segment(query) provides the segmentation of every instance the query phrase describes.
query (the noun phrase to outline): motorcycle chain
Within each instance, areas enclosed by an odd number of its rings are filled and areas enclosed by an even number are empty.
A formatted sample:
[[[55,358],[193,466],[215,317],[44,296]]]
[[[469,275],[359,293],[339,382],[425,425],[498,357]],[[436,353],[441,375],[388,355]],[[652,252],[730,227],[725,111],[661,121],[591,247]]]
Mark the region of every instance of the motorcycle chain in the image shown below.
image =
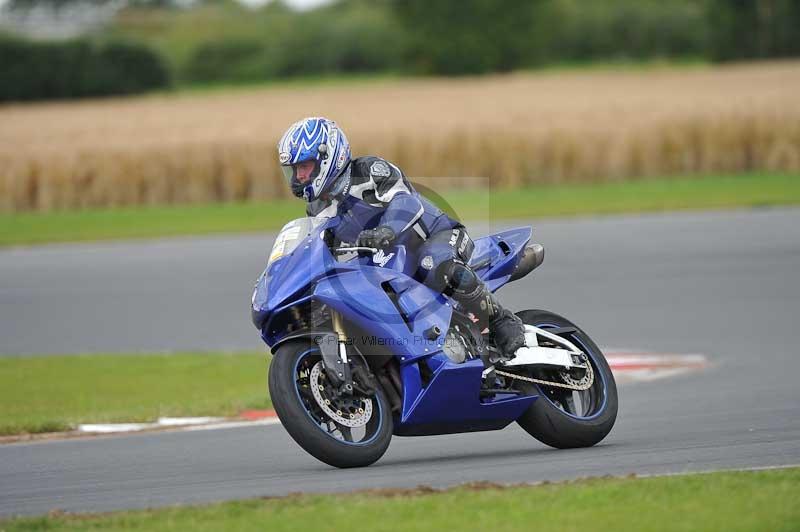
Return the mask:
[[[500,370],[495,368],[495,373],[502,376],[520,380],[537,384],[577,391],[584,391],[590,388],[594,382],[594,373],[591,364],[587,362],[587,374],[582,380],[587,380],[586,384],[573,385],[528,377]]]

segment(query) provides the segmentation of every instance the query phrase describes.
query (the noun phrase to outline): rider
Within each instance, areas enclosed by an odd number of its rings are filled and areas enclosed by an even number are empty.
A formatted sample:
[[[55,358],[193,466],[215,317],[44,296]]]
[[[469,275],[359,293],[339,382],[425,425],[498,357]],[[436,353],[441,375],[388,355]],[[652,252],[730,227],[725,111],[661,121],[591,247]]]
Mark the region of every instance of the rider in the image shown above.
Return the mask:
[[[464,226],[444,213],[416,191],[398,167],[382,158],[370,156],[351,158],[350,145],[342,129],[334,122],[323,117],[311,117],[299,121],[290,126],[278,143],[279,161],[285,177],[294,195],[306,199],[308,216],[340,216],[342,221],[335,229],[335,236],[338,240],[372,248],[385,248],[395,243],[410,245],[408,249],[415,249],[419,261],[416,278],[434,290],[452,297],[465,311],[473,314],[481,327],[488,326],[497,346],[507,358],[513,357],[516,350],[525,345],[524,330],[521,320],[503,306],[467,263],[475,247]]]

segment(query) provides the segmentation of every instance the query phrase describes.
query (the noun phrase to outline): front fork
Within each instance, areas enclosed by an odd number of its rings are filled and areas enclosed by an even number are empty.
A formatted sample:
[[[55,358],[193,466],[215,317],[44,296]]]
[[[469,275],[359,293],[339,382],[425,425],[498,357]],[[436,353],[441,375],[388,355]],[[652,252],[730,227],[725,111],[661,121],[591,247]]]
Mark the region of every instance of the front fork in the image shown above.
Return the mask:
[[[329,378],[336,384],[341,393],[349,395],[353,394],[353,381],[351,367],[349,363],[346,346],[347,342],[347,337],[341,315],[336,311],[331,309],[332,324],[334,332],[325,334],[321,337],[319,342],[323,360],[323,365]]]

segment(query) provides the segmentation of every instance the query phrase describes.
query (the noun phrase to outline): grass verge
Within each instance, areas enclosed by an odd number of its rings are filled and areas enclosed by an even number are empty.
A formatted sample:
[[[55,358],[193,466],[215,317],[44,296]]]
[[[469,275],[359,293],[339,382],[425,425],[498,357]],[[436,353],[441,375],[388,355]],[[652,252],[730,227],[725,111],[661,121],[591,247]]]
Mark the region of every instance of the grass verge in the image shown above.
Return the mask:
[[[354,515],[358,517],[358,529],[374,531],[405,530],[429,531],[452,530],[493,530],[502,522],[501,530],[524,531],[539,528],[564,531],[672,531],[681,530],[770,531],[797,530],[800,525],[800,508],[795,501],[800,484],[800,469],[786,469],[754,472],[729,472],[656,478],[598,479],[525,487],[504,488],[490,485],[466,486],[440,492],[422,489],[322,496],[301,495],[284,498],[241,501],[195,507],[184,507],[84,516],[55,515],[0,522],[0,530],[137,530],[160,531],[183,530],[269,530],[274,532],[301,530],[344,530],[352,527]]]
[[[169,354],[104,354],[0,358],[0,435],[47,432],[68,430],[78,424],[135,421],[152,421],[161,416],[229,416],[247,408],[264,408],[270,406],[266,388],[266,355],[262,353],[187,353]]]
[[[489,194],[484,190],[448,191],[441,194],[462,220],[524,218],[697,209],[712,209],[800,204],[800,175],[747,174],[734,176],[708,176],[693,178],[667,178],[613,183],[550,185],[516,189],[493,189]],[[54,242],[104,240],[258,231],[279,229],[286,221],[303,215],[303,203],[298,200],[279,200],[266,203],[254,203],[144,207],[60,212],[0,214],[0,246],[35,244]]]

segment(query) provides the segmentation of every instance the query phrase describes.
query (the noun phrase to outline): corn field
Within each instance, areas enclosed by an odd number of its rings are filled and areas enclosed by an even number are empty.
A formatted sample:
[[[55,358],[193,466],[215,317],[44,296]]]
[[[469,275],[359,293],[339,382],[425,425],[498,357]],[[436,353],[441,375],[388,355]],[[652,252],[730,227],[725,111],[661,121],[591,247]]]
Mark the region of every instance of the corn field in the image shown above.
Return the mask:
[[[800,172],[800,62],[789,61],[702,68],[629,71],[524,73],[476,78],[388,80],[307,86],[302,85],[116,99],[0,107],[0,211],[46,210],[150,204],[259,200],[289,196],[276,161],[275,143],[290,123],[305,116],[322,115],[335,119],[347,132],[356,155],[377,154],[396,162],[411,177],[433,187],[451,187],[473,182],[465,177],[487,177],[494,186],[519,187],[527,184],[614,180],[666,175],[768,171]]]

